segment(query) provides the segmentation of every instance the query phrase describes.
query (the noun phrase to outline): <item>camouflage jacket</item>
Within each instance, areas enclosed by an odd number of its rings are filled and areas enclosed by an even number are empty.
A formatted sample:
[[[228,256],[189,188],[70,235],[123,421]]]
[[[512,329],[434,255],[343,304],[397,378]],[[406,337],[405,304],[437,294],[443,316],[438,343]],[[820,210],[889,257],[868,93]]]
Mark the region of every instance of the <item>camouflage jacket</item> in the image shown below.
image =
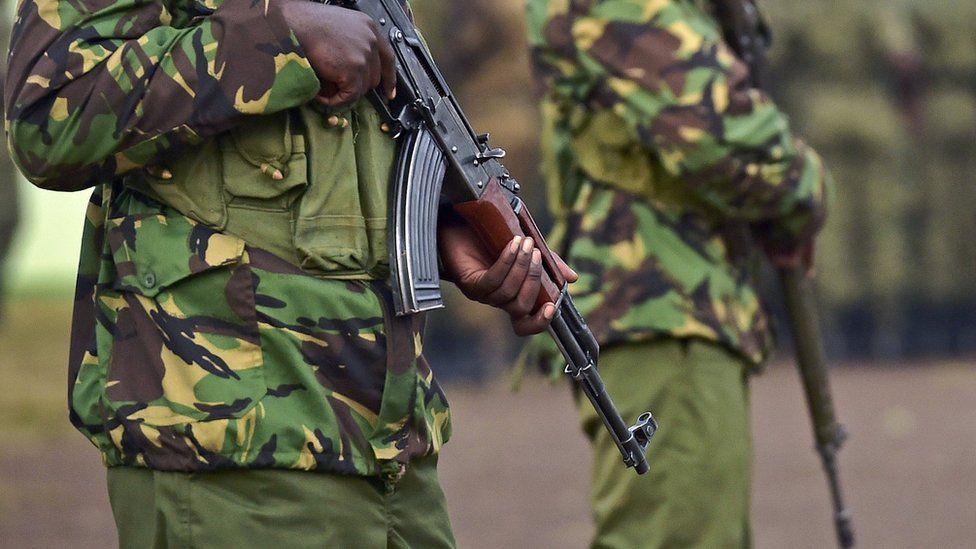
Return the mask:
[[[256,115],[268,115],[305,104],[318,92],[319,81],[274,3],[111,0],[82,4],[53,0],[21,1],[12,43],[7,92],[7,125],[13,156],[29,179],[41,187],[63,190],[95,186],[85,219],[69,363],[70,420],[99,447],[108,466],[134,465],[163,470],[188,471],[233,468],[288,468],[364,475],[395,474],[413,457],[435,453],[451,432],[447,403],[421,353],[421,319],[394,317],[390,288],[384,280],[341,280],[317,277],[235,235],[212,227],[128,185],[129,175],[152,171],[159,158],[181,146],[206,151],[223,133]]]
[[[817,154],[790,133],[786,118],[763,92],[747,86],[748,70],[723,41],[717,21],[698,3],[687,0],[528,0],[528,33],[543,98],[543,172],[548,181],[551,208],[558,220],[553,242],[582,276],[570,291],[601,344],[669,337],[697,337],[719,343],[758,365],[772,345],[767,320],[750,280],[747,264],[752,234],[761,236],[767,246],[785,248],[820,229],[824,216],[829,179]]]

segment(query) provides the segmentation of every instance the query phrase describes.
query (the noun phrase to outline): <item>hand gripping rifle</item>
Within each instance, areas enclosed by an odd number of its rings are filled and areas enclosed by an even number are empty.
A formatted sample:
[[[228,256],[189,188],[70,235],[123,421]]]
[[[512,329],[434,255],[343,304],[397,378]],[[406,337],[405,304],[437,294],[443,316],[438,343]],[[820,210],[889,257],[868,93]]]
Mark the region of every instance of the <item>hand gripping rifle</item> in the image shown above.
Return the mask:
[[[851,516],[844,503],[837,462],[837,453],[847,437],[846,429],[837,422],[830,387],[825,355],[816,311],[814,294],[805,267],[786,267],[778,269],[782,292],[790,323],[796,361],[801,375],[818,451],[827,477],[834,511],[834,519],[839,547],[849,549],[855,545]],[[766,54],[771,42],[771,35],[753,0],[712,0],[716,18],[720,21],[726,41],[750,68],[750,79],[754,87],[762,88],[766,78]]]
[[[649,469],[644,453],[658,426],[650,412],[642,414],[634,425],[627,427],[607,393],[597,367],[599,347],[567,292],[567,283],[541,233],[518,194],[520,186],[499,161],[506,151],[488,145],[488,134],[475,134],[412,22],[398,0],[322,0],[326,3],[359,11],[371,17],[389,39],[397,60],[397,98],[387,104],[375,91],[369,96],[393,135],[399,141],[398,160],[391,190],[392,220],[390,229],[391,273],[397,315],[408,315],[442,307],[436,245],[437,214],[441,207],[450,207],[475,230],[484,247],[497,258],[515,236],[531,236],[541,252],[544,270],[537,307],[552,302],[558,309],[548,329],[568,364],[565,370],[578,384],[600,416],[622,454],[624,464],[642,475]]]

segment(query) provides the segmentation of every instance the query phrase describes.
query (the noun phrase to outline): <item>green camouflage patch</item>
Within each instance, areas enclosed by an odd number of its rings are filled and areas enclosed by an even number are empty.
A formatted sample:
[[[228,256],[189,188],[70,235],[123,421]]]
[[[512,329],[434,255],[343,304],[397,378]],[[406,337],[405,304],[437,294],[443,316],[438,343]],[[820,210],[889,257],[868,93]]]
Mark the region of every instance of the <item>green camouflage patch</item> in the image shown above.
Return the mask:
[[[382,281],[346,281],[315,278],[275,256],[247,246],[237,237],[218,233],[118,185],[112,192],[96,191],[89,212],[84,251],[93,251],[102,233],[105,247],[97,276],[91,276],[91,253],[83,254],[71,357],[71,408],[73,422],[101,448],[109,465],[136,464],[162,470],[203,470],[244,467],[322,470],[352,474],[377,474],[417,456],[433,454],[450,435],[448,404],[420,352],[422,318],[393,316],[390,290]]]
[[[6,120],[12,156],[30,180],[41,187],[64,190],[85,188],[156,160],[161,153],[181,144],[194,143],[228,129],[250,114],[268,114],[305,103],[317,93],[320,84],[297,42],[281,16],[276,2],[146,2],[138,0],[98,0],[78,4],[61,0],[25,0],[19,3],[12,39],[5,91]]]

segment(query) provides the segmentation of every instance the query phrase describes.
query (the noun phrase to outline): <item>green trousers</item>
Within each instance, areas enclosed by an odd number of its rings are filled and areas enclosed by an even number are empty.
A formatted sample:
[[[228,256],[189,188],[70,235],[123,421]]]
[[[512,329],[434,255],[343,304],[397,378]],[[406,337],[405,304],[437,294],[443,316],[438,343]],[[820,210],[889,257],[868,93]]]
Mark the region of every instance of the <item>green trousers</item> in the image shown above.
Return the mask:
[[[703,548],[740,548],[752,546],[749,519],[751,470],[751,444],[745,362],[718,346],[695,340],[667,340],[609,347],[601,356],[600,370],[609,392],[627,422],[645,411],[653,411],[660,427],[648,450],[650,471],[641,477],[623,466],[619,452],[590,406],[585,402],[579,407],[582,427],[589,438],[595,454],[591,494],[596,533],[591,547],[603,549]]]
[[[278,549],[309,548],[369,549],[404,548],[437,549],[455,547],[444,496],[437,479],[435,458],[429,458],[408,466],[405,474],[395,485],[374,479],[284,470],[234,471],[190,474],[161,472],[131,467],[109,468],[108,473],[108,490],[122,548],[228,548],[263,547]]]

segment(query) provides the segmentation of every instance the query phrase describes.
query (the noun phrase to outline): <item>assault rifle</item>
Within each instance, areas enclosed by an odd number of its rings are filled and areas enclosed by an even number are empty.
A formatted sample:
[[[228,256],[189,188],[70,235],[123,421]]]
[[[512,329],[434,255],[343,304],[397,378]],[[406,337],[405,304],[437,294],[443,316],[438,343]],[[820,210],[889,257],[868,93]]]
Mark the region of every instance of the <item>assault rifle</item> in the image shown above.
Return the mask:
[[[499,161],[506,151],[489,146],[488,134],[475,134],[412,22],[398,0],[318,0],[324,3],[356,10],[372,18],[388,38],[397,58],[397,99],[387,103],[375,91],[369,96],[390,132],[399,142],[397,165],[391,191],[392,216],[390,225],[391,272],[397,315],[409,315],[442,307],[436,245],[437,218],[440,207],[450,207],[474,229],[485,248],[497,258],[515,236],[531,236],[541,252],[543,265],[542,286],[536,307],[552,302],[558,308],[548,330],[567,362],[566,373],[575,380],[596,410],[622,454],[624,464],[642,474],[648,471],[645,451],[658,426],[650,412],[642,414],[632,426],[626,424],[615,407],[597,369],[599,346],[567,292],[567,283],[532,216],[519,196],[519,184]]]
[[[838,451],[847,437],[847,430],[837,422],[829,382],[829,378],[813,293],[805,267],[779,268],[782,292],[790,323],[796,361],[801,375],[818,451],[827,477],[834,511],[834,519],[839,547],[846,549],[855,545],[851,516],[844,503],[837,462]],[[751,83],[754,87],[763,88],[766,80],[767,64],[767,51],[771,43],[771,33],[753,0],[712,0],[716,18],[720,21],[725,40],[749,67]]]

